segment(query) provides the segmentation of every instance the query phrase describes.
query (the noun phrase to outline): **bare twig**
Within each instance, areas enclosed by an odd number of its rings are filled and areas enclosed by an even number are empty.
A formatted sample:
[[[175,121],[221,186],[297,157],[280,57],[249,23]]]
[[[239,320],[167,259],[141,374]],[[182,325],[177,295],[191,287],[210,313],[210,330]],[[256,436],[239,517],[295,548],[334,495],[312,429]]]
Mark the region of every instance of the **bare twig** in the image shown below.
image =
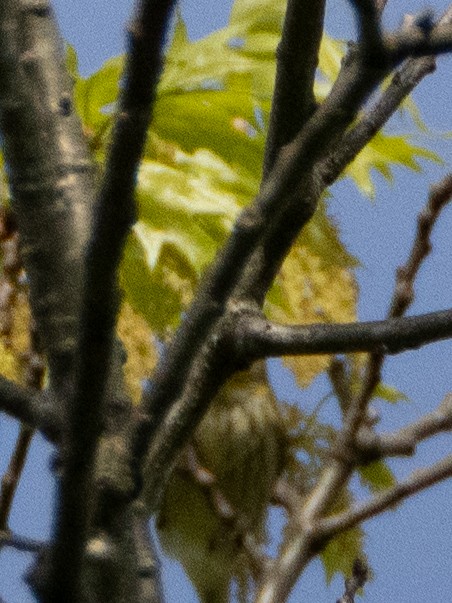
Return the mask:
[[[441,432],[452,430],[452,394],[448,394],[436,410],[425,415],[417,421],[393,433],[377,434],[373,431],[365,428],[359,431],[356,438],[356,446],[359,457],[364,463],[381,458],[392,456],[410,456],[415,453],[417,445],[424,440]]]
[[[447,175],[438,183],[432,186],[427,204],[418,217],[417,228],[415,239],[410,256],[405,265],[398,268],[397,275],[396,289],[390,312],[390,316],[401,316],[411,304],[414,298],[414,282],[422,263],[431,251],[431,245],[430,238],[432,230],[439,217],[440,213],[450,201],[452,196],[452,173]]]
[[[319,537],[329,539],[340,532],[347,530],[394,507],[398,503],[431,486],[452,476],[452,454],[426,468],[416,470],[407,479],[400,482],[393,487],[375,496],[368,501],[339,515],[325,518],[319,521],[317,528]]]
[[[369,569],[366,563],[362,559],[357,559],[354,563],[351,577],[345,580],[345,591],[343,596],[337,600],[337,603],[354,603],[357,591],[363,587],[369,577]]]
[[[409,260],[405,265],[397,270],[396,284],[389,314],[389,318],[396,318],[404,314],[413,300],[413,286],[414,280],[423,261],[430,250],[430,235],[433,227],[441,211],[450,199],[452,192],[452,178],[449,174],[437,186],[432,188],[426,207],[420,215],[418,221],[418,227]],[[363,410],[367,405],[381,377],[381,371],[386,350],[380,350],[370,355],[365,371],[362,388],[360,393],[351,405],[347,418],[346,433],[345,438],[351,443],[359,428],[363,415]],[[342,440],[340,446],[345,445]]]
[[[9,547],[14,548],[19,551],[34,553],[42,551],[46,545],[44,542],[36,540],[13,533],[8,530],[0,531],[0,549],[3,547]]]
[[[14,498],[26,459],[29,447],[33,433],[32,429],[26,426],[21,426],[17,440],[7,469],[1,481],[0,506],[0,531],[7,531],[9,516]]]

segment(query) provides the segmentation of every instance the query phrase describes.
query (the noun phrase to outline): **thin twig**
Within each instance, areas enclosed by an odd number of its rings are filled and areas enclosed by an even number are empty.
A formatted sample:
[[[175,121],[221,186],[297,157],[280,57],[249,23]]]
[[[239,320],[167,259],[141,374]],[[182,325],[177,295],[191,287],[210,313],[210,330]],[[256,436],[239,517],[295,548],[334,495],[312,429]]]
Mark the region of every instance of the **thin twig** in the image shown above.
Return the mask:
[[[452,454],[426,468],[416,470],[410,476],[393,487],[375,496],[368,501],[339,515],[321,519],[317,527],[319,538],[331,539],[337,534],[349,529],[394,507],[398,503],[429,487],[446,479],[452,477]]]
[[[356,447],[358,455],[362,462],[366,462],[391,456],[410,456],[415,453],[417,445],[426,439],[444,431],[452,430],[452,394],[448,394],[435,410],[425,415],[418,420],[395,432],[378,434],[366,428],[358,432],[356,439]]]
[[[452,172],[444,177],[441,181],[431,187],[428,201],[425,207],[418,216],[417,225],[417,229],[413,246],[408,260],[405,265],[398,268],[397,273],[396,288],[390,311],[390,317],[402,316],[413,302],[414,298],[414,282],[422,264],[431,251],[431,243],[430,239],[433,228],[439,217],[440,213],[450,201],[452,196]]]
[[[41,552],[46,545],[46,543],[16,534],[8,530],[0,531],[0,549],[3,547],[10,547],[15,549],[19,551],[28,552],[32,553]]]
[[[452,175],[447,175],[440,183],[432,188],[425,208],[418,217],[418,226],[409,259],[406,264],[397,270],[396,283],[388,318],[398,318],[404,314],[413,300],[413,291],[414,281],[422,264],[431,249],[430,236],[433,228],[439,216],[440,212],[451,199],[452,191]],[[361,391],[351,406],[347,418],[347,424],[344,437],[351,443],[356,434],[363,416],[363,411],[371,398],[375,388],[381,379],[381,372],[386,351],[380,350],[371,354],[368,360],[363,379],[363,383]],[[341,441],[340,446],[345,444]]]
[[[355,596],[360,588],[361,589],[369,578],[369,569],[366,563],[360,559],[356,559],[353,565],[352,574],[353,575],[345,580],[345,590],[344,595],[335,603],[355,603]]]
[[[33,431],[30,427],[22,425],[20,429],[8,467],[1,481],[0,506],[0,531],[6,531],[8,528],[9,516],[25,463],[29,447],[32,439]]]

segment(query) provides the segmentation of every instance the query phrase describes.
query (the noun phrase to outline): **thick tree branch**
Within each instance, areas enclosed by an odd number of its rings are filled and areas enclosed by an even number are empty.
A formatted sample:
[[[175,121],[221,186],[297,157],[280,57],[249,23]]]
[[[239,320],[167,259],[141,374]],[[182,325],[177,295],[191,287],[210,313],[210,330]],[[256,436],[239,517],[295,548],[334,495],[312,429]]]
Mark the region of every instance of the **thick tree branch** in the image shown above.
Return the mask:
[[[80,576],[82,568],[83,552],[93,511],[91,492],[93,484],[95,454],[102,428],[102,404],[105,394],[115,394],[112,386],[118,387],[119,381],[111,372],[121,369],[114,363],[113,350],[115,321],[118,307],[117,270],[126,236],[135,216],[133,193],[138,166],[144,146],[157,84],[162,66],[162,56],[166,30],[174,0],[144,0],[138,5],[136,17],[130,30],[130,45],[125,72],[125,85],[121,95],[104,177],[100,190],[93,232],[86,256],[86,272],[81,317],[81,329],[76,379],[69,428],[56,541],[49,585],[53,588],[49,599],[79,602],[81,594]],[[135,593],[134,588],[121,579],[115,597],[127,591],[127,600],[134,601]],[[125,543],[123,535],[118,534],[121,546]],[[126,524],[130,523],[131,517],[122,516]],[[118,517],[122,514],[120,505],[116,510]],[[106,391],[108,379],[110,392]],[[74,498],[75,491],[77,495],[76,505]]]
[[[1,376],[0,377],[0,410],[6,413],[12,417],[34,428],[41,430],[49,439],[54,440],[57,436],[61,434],[62,424],[61,416],[56,411],[53,403],[49,398],[48,392],[38,393],[18,385]]]
[[[297,135],[316,108],[314,93],[314,82],[323,27],[325,0],[314,2],[307,0],[288,0],[282,35],[277,51],[277,69],[270,121],[267,137],[263,171],[264,180],[269,173],[281,148]]]
[[[80,259],[83,253],[89,235],[94,198],[94,168],[72,105],[71,94],[72,83],[65,70],[62,43],[55,28],[49,4],[44,1],[38,4],[25,0],[18,2],[5,0],[0,16],[0,74],[2,82],[0,94],[0,115],[6,161],[8,165],[12,197],[12,205],[19,228],[23,257],[30,286],[31,303],[42,343],[47,355],[52,385],[59,394],[60,412],[64,412],[64,394],[70,386],[67,375],[72,366],[78,331],[79,305],[83,279]]]
[[[385,50],[380,27],[380,10],[375,0],[350,0],[354,8],[358,23],[359,41],[364,51],[370,60],[376,59],[380,61],[385,54]]]
[[[452,310],[445,310],[422,315],[371,322],[336,324],[286,325],[273,323],[257,313],[245,312],[238,318],[229,334],[231,347],[240,359],[247,361],[254,359],[287,355],[326,354],[335,354],[357,352],[372,352],[380,349],[386,354],[396,354],[434,342],[452,337]]]

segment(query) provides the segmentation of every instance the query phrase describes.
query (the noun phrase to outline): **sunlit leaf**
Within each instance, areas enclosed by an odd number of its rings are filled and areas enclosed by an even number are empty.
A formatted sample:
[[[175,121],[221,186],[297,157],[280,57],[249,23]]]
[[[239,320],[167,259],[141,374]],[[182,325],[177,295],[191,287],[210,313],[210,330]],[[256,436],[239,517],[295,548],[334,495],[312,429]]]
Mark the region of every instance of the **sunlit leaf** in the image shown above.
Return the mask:
[[[419,159],[427,159],[441,164],[441,158],[435,153],[425,148],[410,144],[407,136],[392,136],[379,132],[346,169],[345,174],[351,177],[360,190],[371,198],[375,196],[375,186],[372,180],[372,170],[376,170],[391,182],[393,178],[392,168],[397,164],[418,172],[421,170]]]
[[[378,492],[394,486],[396,481],[390,469],[384,461],[378,460],[358,468],[360,478],[363,485],[367,487],[373,492]]]
[[[266,312],[269,317],[279,322],[294,324],[300,324],[340,322],[353,322],[356,318],[356,309],[357,291],[354,277],[350,269],[357,262],[346,251],[340,242],[337,232],[332,224],[326,218],[324,205],[320,205],[317,212],[307,228],[305,237],[304,231],[287,257],[268,297],[266,305]],[[298,383],[305,388],[317,374],[325,370],[329,363],[329,356],[311,356],[289,357],[284,359],[285,364],[294,370]]]
[[[393,386],[380,382],[375,388],[373,392],[373,398],[379,398],[390,403],[396,403],[400,401],[409,401],[408,396]]]
[[[80,77],[78,67],[78,60],[76,52],[74,47],[70,44],[66,42],[66,68],[68,72],[76,82],[79,77]]]
[[[192,284],[187,275],[190,271],[170,248],[166,248],[161,252],[162,260],[154,270],[150,269],[145,252],[136,235],[133,231],[129,237],[125,250],[121,267],[120,280],[128,301],[134,309],[143,316],[153,331],[157,333],[164,333],[167,328],[173,328],[179,323],[180,315],[192,293]]]
[[[322,551],[320,555],[324,570],[327,583],[329,584],[334,576],[338,573],[348,577],[352,575],[353,565],[356,559],[364,557],[363,548],[363,543],[364,539],[362,530],[359,528],[354,528],[345,532],[341,533],[331,540]]]
[[[330,583],[335,574],[339,573],[347,577],[351,576],[353,565],[356,559],[361,559],[365,558],[364,547],[364,535],[363,531],[359,526],[345,532],[340,533],[331,540],[327,544],[320,554],[325,573],[327,583]],[[350,492],[346,491],[342,491],[336,498],[335,504],[331,510],[331,514],[343,512],[350,508],[353,504],[354,500]]]
[[[74,99],[77,110],[86,128],[95,133],[100,129],[105,128],[111,121],[112,105],[116,102],[118,97],[123,66],[123,56],[108,59],[99,70],[88,78],[80,78],[76,80],[74,91]]]

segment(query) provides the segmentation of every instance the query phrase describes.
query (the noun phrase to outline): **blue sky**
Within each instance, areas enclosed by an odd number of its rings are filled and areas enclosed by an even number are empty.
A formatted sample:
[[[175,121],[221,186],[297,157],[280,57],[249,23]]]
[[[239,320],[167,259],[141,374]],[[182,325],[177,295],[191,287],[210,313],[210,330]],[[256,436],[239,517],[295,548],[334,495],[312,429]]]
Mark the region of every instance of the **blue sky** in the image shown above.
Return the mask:
[[[412,239],[416,215],[425,202],[429,184],[443,177],[451,163],[451,143],[439,135],[451,129],[448,118],[451,114],[452,97],[448,88],[452,59],[440,58],[436,73],[425,80],[414,96],[433,134],[417,141],[439,152],[445,161],[445,166],[423,163],[422,175],[395,168],[395,179],[392,186],[377,176],[377,196],[373,203],[363,198],[346,180],[333,187],[332,211],[340,224],[343,241],[364,263],[357,273],[361,294],[359,312],[362,320],[384,318],[393,285],[395,268],[406,259]],[[365,603],[393,601],[400,603],[449,600],[452,592],[452,525],[450,510],[452,486],[451,482],[439,485],[410,501],[400,508],[366,524],[369,557],[376,577],[366,589]],[[398,386],[412,401],[394,408],[382,407],[382,427],[393,429],[433,409],[451,388],[452,348],[451,343],[443,343],[388,360],[384,373],[384,381]],[[97,69],[104,60],[123,51],[124,26],[130,16],[131,1],[83,0],[68,2],[59,0],[54,3],[64,36],[76,48],[82,73],[88,74]],[[52,488],[47,472],[49,448],[37,437],[26,470],[12,518],[13,530],[38,538],[45,538],[49,531]],[[452,250],[450,234],[452,227],[452,208],[447,208],[435,229],[433,237],[434,251],[424,266],[417,282],[415,303],[411,310],[413,314],[452,306]],[[191,37],[199,37],[226,23],[230,7],[230,0],[186,0],[181,4]],[[297,586],[289,602],[334,601],[342,594],[342,581],[336,578],[327,589],[319,562],[313,562]],[[30,556],[4,550],[0,554],[0,597],[8,603],[26,603],[31,599],[18,579],[17,568],[24,569]],[[326,389],[324,379],[317,380],[311,399],[297,389],[289,375],[274,364],[271,371],[279,395],[307,406]],[[164,579],[169,601],[196,602],[190,585],[175,562],[164,561]],[[405,475],[415,466],[430,463],[450,451],[451,436],[438,436],[431,443],[420,446],[420,459],[393,462],[398,474]],[[327,26],[329,34],[346,38],[353,35],[353,17],[347,1],[335,0],[328,9]],[[385,23],[392,27],[397,26],[405,12],[415,12],[426,6],[422,0],[389,0]],[[16,430],[14,423],[2,416],[0,420],[0,471],[4,468]],[[390,126],[394,131],[405,132],[412,128],[408,119],[396,118]],[[444,0],[435,0],[434,7],[439,14],[449,4]],[[272,528],[279,529],[276,519]]]

